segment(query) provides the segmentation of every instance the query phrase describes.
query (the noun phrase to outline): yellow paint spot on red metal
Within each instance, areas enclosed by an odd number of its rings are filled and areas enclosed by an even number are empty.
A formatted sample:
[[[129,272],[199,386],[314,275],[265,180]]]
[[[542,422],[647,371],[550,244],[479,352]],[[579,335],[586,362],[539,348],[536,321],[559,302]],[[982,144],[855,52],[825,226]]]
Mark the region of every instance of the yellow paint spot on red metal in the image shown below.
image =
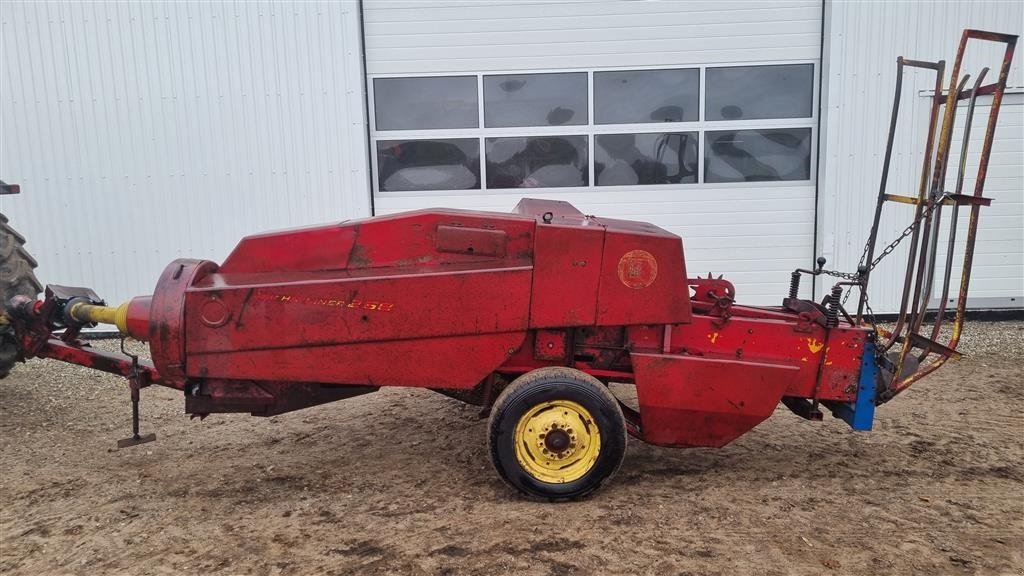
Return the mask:
[[[714,344],[718,338],[719,334],[718,332],[716,332],[709,334],[708,337],[711,343]]]
[[[813,353],[817,353],[822,350],[825,345],[823,341],[820,341],[814,338],[806,338],[807,345],[809,350]]]

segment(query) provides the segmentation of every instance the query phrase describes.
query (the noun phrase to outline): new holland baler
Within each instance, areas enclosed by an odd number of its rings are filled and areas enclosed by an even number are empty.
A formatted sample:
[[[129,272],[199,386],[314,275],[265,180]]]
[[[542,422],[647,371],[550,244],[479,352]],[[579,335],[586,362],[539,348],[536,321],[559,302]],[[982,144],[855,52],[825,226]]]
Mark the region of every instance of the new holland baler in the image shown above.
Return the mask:
[[[238,412],[270,416],[396,386],[427,388],[488,409],[491,458],[502,479],[527,495],[552,499],[577,498],[599,487],[622,463],[627,434],[661,446],[723,446],[758,425],[781,403],[803,418],[819,420],[825,409],[860,431],[870,429],[876,408],[953,356],[963,323],[970,272],[987,161],[1016,37],[966,30],[946,97],[941,89],[944,64],[899,60],[900,79],[905,65],[935,70],[937,79],[921,187],[916,197],[887,194],[883,175],[875,222],[857,273],[825,271],[823,258],[813,269],[793,271],[790,293],[775,307],[738,306],[733,284],[721,278],[687,276],[682,238],[650,224],[585,215],[563,201],[523,199],[511,214],[436,209],[249,236],[221,263],[181,258],[167,265],[152,294],[110,308],[90,289],[47,285],[42,300],[28,294],[12,297],[0,319],[1,359],[55,358],[127,377],[133,402],[133,435],[123,446],[150,440],[139,434],[139,391],[153,383],[180,390],[190,415]],[[967,101],[971,117],[977,97],[993,95],[974,194],[963,194],[965,164],[961,162],[953,191],[944,188],[956,109],[955,102]],[[895,329],[886,333],[875,325],[866,295],[870,270],[903,239],[908,241],[907,285]],[[959,207],[970,206],[966,249],[950,340],[937,342],[951,282],[952,250],[941,264],[936,250],[940,216],[947,205],[951,213],[950,246],[954,244]],[[973,38],[1007,44],[999,80],[965,90],[958,74],[965,44]],[[79,339],[81,329],[98,323],[112,324],[125,336],[149,343],[151,360],[98,350]],[[915,221],[875,259],[878,215],[889,200],[916,205]],[[798,298],[801,275],[841,277],[821,303]],[[631,408],[611,394],[609,383],[634,384],[637,401]],[[924,329],[931,294],[941,286],[943,298],[931,327]],[[851,315],[843,306],[845,289],[860,292],[859,310]],[[899,108],[897,88],[889,150]]]

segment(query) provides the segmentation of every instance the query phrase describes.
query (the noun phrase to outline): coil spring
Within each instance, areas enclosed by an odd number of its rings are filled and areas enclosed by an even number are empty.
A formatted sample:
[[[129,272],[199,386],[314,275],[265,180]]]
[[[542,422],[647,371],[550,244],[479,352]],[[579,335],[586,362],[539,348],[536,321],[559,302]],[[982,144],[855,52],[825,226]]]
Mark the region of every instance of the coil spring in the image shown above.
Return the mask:
[[[838,326],[838,317],[840,301],[843,292],[842,287],[838,285],[833,286],[826,310],[826,327],[834,327]]]
[[[799,271],[794,271],[791,275],[791,279],[789,291],[789,298],[794,299],[798,298],[799,286],[800,288],[801,275]]]

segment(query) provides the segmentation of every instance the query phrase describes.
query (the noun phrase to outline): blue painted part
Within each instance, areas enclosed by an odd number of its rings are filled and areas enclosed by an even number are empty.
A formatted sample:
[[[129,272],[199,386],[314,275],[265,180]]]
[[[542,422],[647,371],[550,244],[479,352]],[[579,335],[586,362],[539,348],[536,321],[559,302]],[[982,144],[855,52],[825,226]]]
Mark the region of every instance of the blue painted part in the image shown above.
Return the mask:
[[[872,426],[875,408],[877,374],[878,368],[876,363],[875,348],[874,342],[868,341],[864,345],[862,357],[860,375],[858,381],[858,392],[856,400],[852,403],[841,404],[833,408],[833,414],[847,422],[854,430],[865,431],[871,430]]]

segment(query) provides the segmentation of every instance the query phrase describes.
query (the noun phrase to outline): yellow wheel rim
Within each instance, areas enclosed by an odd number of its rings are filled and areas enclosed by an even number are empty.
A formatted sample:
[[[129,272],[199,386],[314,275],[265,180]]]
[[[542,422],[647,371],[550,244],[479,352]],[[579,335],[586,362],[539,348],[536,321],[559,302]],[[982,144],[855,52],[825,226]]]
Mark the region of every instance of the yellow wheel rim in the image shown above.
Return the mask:
[[[566,400],[554,400],[541,403],[528,410],[518,421],[515,431],[515,450],[517,459],[524,470],[537,480],[549,483],[564,483],[578,480],[593,468],[600,451],[600,432],[589,411],[578,403]]]

